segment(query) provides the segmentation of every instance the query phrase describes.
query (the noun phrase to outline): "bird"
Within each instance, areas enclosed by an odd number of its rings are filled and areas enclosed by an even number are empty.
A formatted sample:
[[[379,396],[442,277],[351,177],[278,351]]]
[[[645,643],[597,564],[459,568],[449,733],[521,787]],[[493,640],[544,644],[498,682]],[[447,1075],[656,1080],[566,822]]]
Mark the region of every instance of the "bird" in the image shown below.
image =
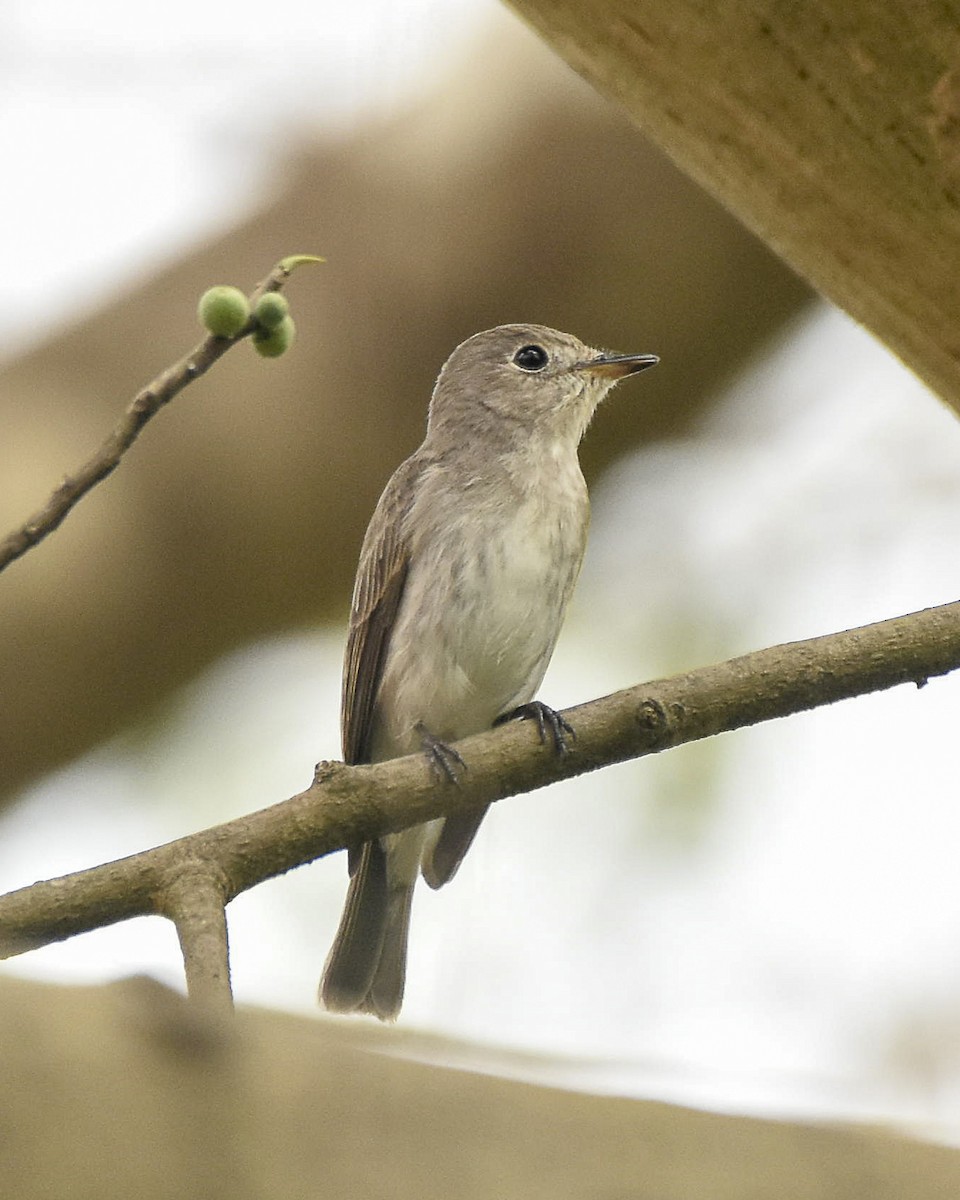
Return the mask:
[[[599,403],[617,382],[657,363],[653,354],[618,354],[591,348],[572,335],[537,324],[506,324],[473,335],[456,347],[441,369],[431,398],[424,441],[392,474],[371,518],[360,552],[344,660],[341,703],[342,753],[347,764],[378,762],[420,751],[426,753],[439,779],[457,780],[466,765],[451,743],[511,718],[534,718],[542,739],[563,754],[575,733],[560,715],[535,698],[550,660],[581,565],[589,521],[589,499],[578,457],[578,446]],[[320,1001],[330,1012],[370,1014],[388,1022],[397,1018],[403,1000],[412,899],[419,874],[434,889],[452,880],[485,814],[485,810],[440,819],[375,839],[348,850],[349,882],[344,909],[320,984]]]

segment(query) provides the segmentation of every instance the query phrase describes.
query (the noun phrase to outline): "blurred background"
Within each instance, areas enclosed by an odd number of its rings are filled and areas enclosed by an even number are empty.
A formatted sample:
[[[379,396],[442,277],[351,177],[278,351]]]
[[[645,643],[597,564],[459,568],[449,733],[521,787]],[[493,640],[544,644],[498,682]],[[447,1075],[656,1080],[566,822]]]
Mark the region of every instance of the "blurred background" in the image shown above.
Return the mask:
[[[0,292],[0,526],[15,526],[99,443],[132,393],[197,340],[195,299],[212,282],[251,287],[282,254],[314,251],[329,263],[290,282],[300,341],[279,363],[239,347],[152,424],[116,474],[0,581],[0,881],[4,890],[101,862],[269,804],[307,786],[317,759],[338,756],[339,664],[357,549],[375,500],[393,467],[419,443],[435,372],[454,345],[476,330],[510,320],[544,321],[599,345],[661,355],[657,371],[618,393],[599,415],[582,450],[595,501],[592,540],[576,599],[542,694],[555,707],[776,642],[820,634],[954,599],[960,436],[955,419],[872,339],[822,302],[545,49],[508,11],[486,1],[285,5],[281,20],[245,0],[172,0],[154,12],[104,0],[18,2],[5,11],[0,129],[5,175]],[[739,1111],[894,1120],[952,1140],[960,1133],[960,894],[952,740],[960,681],[946,678],[701,743],[499,805],[450,889],[417,894],[406,1002],[398,1029],[438,1033],[437,1057],[562,1084]],[[346,887],[339,855],[243,895],[229,909],[237,999],[309,1012]],[[144,970],[177,985],[180,965],[172,926],[140,920],[5,963],[3,970],[61,981],[100,980]]]

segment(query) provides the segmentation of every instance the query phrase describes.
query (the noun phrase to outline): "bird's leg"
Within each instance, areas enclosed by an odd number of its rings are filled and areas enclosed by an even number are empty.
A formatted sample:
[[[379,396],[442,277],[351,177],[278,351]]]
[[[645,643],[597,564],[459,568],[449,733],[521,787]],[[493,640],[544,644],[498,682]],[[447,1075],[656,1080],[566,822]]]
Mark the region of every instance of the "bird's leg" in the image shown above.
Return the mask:
[[[467,766],[462,757],[455,749],[442,741],[429,731],[422,722],[418,722],[414,727],[421,740],[421,746],[438,781],[458,784],[461,770],[466,770]]]
[[[548,740],[548,732],[555,752],[559,756],[563,756],[568,750],[568,738],[576,741],[576,734],[573,728],[559,712],[540,701],[532,701],[498,717],[494,723],[495,726],[511,720],[536,720],[541,743],[546,744]]]

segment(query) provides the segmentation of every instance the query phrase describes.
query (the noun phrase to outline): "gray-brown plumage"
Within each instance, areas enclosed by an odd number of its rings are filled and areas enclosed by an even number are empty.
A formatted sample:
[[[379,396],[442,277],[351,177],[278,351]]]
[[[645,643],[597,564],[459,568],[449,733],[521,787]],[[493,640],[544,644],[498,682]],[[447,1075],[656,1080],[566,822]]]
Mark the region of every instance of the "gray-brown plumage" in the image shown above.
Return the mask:
[[[537,325],[506,325],[476,335],[458,346],[440,372],[430,407],[425,441],[390,479],[369,525],[360,556],[343,674],[342,737],[344,759],[349,763],[381,761],[425,748],[438,766],[455,775],[457,760],[446,745],[488,727],[532,701],[549,662],[581,563],[589,519],[588,496],[577,458],[578,444],[599,402],[617,381],[658,361],[651,355],[616,356],[591,349],[572,336]],[[382,1019],[395,1019],[402,1003],[411,901],[419,872],[434,889],[452,879],[484,816],[482,812],[429,823],[378,839],[349,853],[350,885],[342,919],[324,971],[320,999],[331,1010],[371,1012]]]

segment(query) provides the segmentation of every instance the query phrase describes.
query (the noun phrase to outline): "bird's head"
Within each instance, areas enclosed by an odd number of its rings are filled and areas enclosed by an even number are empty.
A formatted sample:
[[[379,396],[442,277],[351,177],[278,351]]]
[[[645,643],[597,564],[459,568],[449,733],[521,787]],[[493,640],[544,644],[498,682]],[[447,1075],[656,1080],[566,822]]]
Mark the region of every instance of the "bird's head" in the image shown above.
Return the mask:
[[[442,367],[430,406],[429,430],[456,429],[462,432],[486,432],[491,438],[545,435],[554,439],[571,440],[576,447],[598,404],[618,381],[658,363],[658,358],[650,354],[623,355],[591,348],[572,335],[536,324],[507,324],[477,334],[460,344]]]

